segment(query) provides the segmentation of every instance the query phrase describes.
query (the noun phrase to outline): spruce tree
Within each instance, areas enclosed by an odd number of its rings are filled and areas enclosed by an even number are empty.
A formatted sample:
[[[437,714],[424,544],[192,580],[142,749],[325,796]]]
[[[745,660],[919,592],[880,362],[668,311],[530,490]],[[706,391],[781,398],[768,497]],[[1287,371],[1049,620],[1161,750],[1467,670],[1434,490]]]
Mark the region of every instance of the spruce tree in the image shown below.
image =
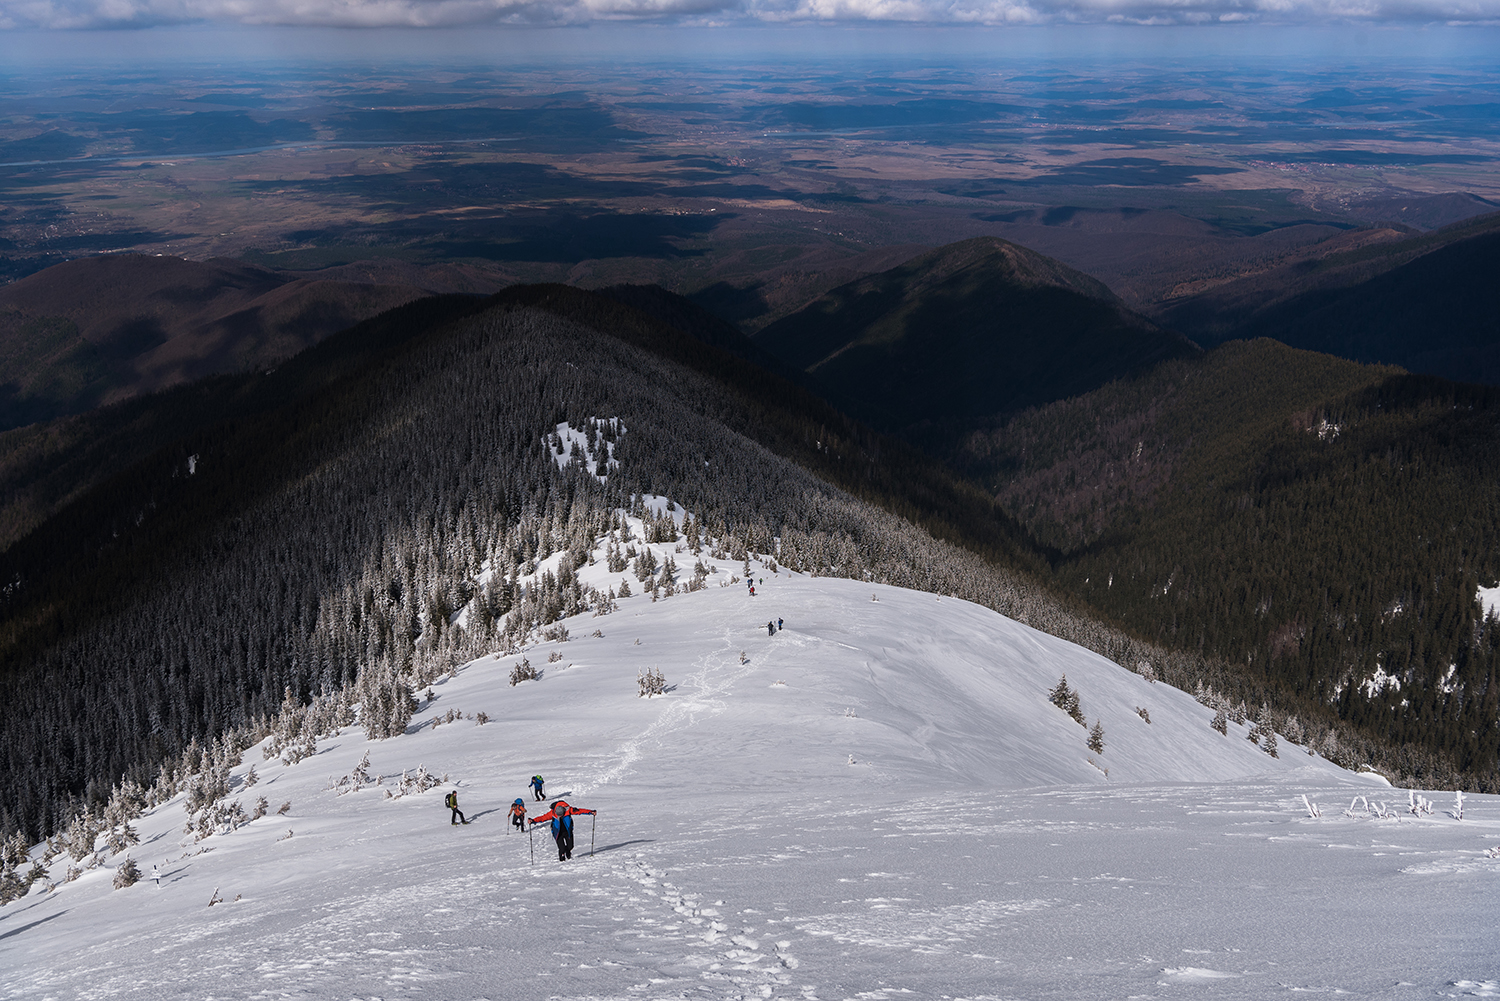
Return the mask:
[[[125,860],[116,870],[113,880],[113,889],[120,889],[133,885],[141,879],[142,875],[134,860],[128,856]]]

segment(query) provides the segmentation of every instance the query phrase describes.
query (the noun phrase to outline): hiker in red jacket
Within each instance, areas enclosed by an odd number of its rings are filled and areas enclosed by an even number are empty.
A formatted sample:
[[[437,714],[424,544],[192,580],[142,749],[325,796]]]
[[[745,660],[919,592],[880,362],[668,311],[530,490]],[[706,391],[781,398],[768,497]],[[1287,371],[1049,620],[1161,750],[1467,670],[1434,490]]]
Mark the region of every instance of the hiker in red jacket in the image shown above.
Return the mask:
[[[533,827],[545,821],[550,821],[552,835],[556,841],[559,853],[559,861],[569,860],[574,845],[573,816],[596,814],[595,810],[572,807],[563,800],[557,800],[548,813],[529,819]]]

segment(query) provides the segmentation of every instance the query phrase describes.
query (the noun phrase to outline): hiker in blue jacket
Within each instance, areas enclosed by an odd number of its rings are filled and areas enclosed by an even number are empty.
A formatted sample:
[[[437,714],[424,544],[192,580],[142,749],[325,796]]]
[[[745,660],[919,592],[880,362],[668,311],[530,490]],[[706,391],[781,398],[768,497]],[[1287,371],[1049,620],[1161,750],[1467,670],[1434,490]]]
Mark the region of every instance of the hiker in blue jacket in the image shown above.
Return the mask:
[[[541,775],[534,775],[531,780],[530,787],[533,793],[534,800],[539,801],[543,800],[545,797],[543,792],[544,780]]]

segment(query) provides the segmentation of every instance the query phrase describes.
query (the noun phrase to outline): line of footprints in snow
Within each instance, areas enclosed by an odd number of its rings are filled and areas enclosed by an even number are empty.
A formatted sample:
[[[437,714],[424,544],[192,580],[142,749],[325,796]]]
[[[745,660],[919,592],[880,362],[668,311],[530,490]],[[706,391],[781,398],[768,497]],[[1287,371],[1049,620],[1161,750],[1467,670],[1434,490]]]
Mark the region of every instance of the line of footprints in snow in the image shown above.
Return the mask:
[[[785,989],[792,986],[789,971],[797,969],[800,961],[786,952],[792,946],[789,940],[776,941],[771,952],[767,953],[748,927],[738,934],[730,934],[729,925],[723,921],[715,908],[703,906],[699,895],[685,892],[661,878],[665,875],[638,861],[626,869],[626,874],[637,883],[642,893],[656,897],[689,924],[705,928],[698,940],[717,951],[727,945],[733,947],[718,953],[722,963],[709,956],[689,956],[688,963],[701,967],[703,979],[724,981],[740,990],[747,988],[763,997],[772,997],[777,987]],[[800,987],[803,998],[814,998],[814,987]]]

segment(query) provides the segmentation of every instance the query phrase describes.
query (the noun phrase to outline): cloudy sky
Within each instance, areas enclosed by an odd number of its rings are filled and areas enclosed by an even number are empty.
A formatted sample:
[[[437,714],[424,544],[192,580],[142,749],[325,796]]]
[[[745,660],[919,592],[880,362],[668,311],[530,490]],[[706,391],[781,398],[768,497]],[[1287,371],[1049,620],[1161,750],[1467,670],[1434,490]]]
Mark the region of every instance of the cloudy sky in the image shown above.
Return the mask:
[[[363,28],[394,27],[453,27],[473,25],[573,25],[603,22],[653,22],[703,26],[749,24],[885,22],[977,25],[1118,24],[1153,25],[1216,24],[1347,25],[1351,24],[1448,25],[1500,25],[1500,0],[0,0],[0,27],[8,30],[136,28],[180,24],[329,26]]]

